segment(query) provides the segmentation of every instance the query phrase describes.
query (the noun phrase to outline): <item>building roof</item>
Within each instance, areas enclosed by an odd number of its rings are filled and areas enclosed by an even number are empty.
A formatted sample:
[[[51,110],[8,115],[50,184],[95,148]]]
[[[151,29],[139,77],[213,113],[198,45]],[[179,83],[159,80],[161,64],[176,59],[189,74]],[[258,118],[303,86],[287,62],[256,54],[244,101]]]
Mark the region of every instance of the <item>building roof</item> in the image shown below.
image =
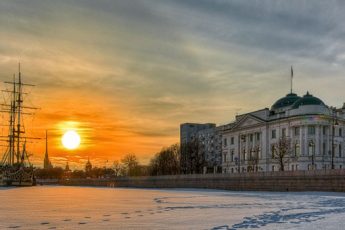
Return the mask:
[[[292,108],[292,109],[296,109],[300,107],[300,106],[309,105],[319,105],[326,106],[322,100],[316,97],[315,97],[307,92],[304,96],[293,103]]]
[[[290,93],[283,97],[278,100],[272,105],[271,110],[276,110],[285,107],[293,105],[294,103],[300,99],[301,99],[301,97],[294,93]]]

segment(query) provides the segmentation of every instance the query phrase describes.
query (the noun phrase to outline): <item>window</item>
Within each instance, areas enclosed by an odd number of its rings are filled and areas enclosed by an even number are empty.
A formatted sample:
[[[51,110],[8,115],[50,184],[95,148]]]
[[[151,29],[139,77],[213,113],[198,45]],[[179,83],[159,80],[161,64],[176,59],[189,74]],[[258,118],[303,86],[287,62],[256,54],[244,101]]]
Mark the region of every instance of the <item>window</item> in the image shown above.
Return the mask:
[[[294,134],[295,136],[299,136],[300,134],[300,128],[299,127],[295,127],[294,130]]]
[[[325,126],[323,126],[323,135],[327,135],[326,134],[327,127]]]
[[[223,158],[223,162],[226,162],[227,161],[226,156],[228,154],[224,153],[223,156],[224,160]]]
[[[250,134],[250,142],[253,142],[253,134]]]
[[[253,159],[254,151],[252,147],[249,151],[249,160]]]
[[[246,142],[246,136],[244,135],[241,136],[241,141],[244,142]]]
[[[271,144],[271,156],[273,160],[275,156],[275,151],[276,151],[274,143],[272,146]]]
[[[300,147],[299,143],[296,143],[294,147],[296,148],[294,148],[295,152],[294,150],[295,156],[296,157],[300,155]]]
[[[231,169],[231,173],[234,173],[234,169],[232,167]]]
[[[234,137],[231,137],[231,145],[235,144],[234,143]]]
[[[258,133],[260,132],[256,133],[256,140],[259,141],[260,141],[260,133]]]
[[[294,171],[294,167],[295,168],[293,164],[292,166],[292,171]]]
[[[224,138],[224,147],[228,146],[227,145],[227,138]]]
[[[339,128],[339,135],[341,138],[342,134],[342,130],[343,129]]]
[[[282,137],[286,137],[286,128],[283,128],[282,131]]]
[[[308,126],[308,135],[315,135],[315,126]]]
[[[325,155],[326,153],[326,144],[327,143],[323,142],[322,147],[322,154]]]
[[[276,130],[274,130],[276,129],[272,130],[271,137],[273,139],[277,138],[276,137]]]
[[[232,148],[231,153],[231,162],[235,161],[234,160],[234,150]]]
[[[308,152],[309,156],[311,156],[315,154],[315,145],[313,141],[309,141],[308,148]]]
[[[339,157],[343,156],[342,155],[342,147],[340,143],[339,146],[339,150],[338,154],[339,152]]]
[[[261,149],[259,146],[256,150],[257,152],[256,153],[256,157],[257,159],[261,159]]]
[[[276,166],[272,165],[272,171],[275,171],[275,167]]]

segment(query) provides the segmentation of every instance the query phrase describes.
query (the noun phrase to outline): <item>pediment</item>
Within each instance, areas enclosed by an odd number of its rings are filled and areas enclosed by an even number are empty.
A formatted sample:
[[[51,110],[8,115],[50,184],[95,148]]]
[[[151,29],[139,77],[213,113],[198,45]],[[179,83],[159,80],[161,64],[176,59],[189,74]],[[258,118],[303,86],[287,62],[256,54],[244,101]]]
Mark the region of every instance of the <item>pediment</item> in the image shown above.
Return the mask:
[[[255,126],[261,124],[262,124],[265,122],[251,115],[247,115],[249,116],[246,116],[237,123],[234,128],[243,128]]]

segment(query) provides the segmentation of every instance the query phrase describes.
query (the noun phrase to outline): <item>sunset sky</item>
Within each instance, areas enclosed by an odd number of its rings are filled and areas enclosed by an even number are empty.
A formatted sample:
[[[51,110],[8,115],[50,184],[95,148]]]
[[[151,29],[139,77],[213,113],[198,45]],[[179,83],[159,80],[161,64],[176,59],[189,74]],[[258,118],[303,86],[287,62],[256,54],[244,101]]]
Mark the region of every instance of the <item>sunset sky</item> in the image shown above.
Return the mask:
[[[224,124],[233,120],[236,113],[243,113],[271,106],[276,100],[290,91],[290,65],[294,66],[294,91],[302,96],[307,90],[315,96],[320,97],[326,104],[339,107],[345,102],[345,3],[341,1],[269,1],[179,0],[120,0],[58,0],[2,0],[0,4],[0,81],[11,80],[20,60],[24,81],[37,85],[24,91],[30,93],[25,101],[27,105],[40,107],[35,116],[26,118],[26,127],[32,136],[44,137],[46,128],[49,133],[49,153],[53,164],[63,166],[69,161],[72,168],[82,167],[89,156],[94,165],[103,166],[121,158],[127,153],[136,153],[141,163],[147,163],[152,156],[163,147],[179,142],[179,124],[186,122],[213,122],[217,124]],[[61,135],[70,128],[81,134],[81,147],[72,151],[61,147]],[[45,144],[44,139],[27,145],[33,155],[32,160],[38,166],[42,166]],[[8,121],[2,116],[2,125]],[[6,84],[0,83],[1,88],[6,88]],[[2,127],[2,136],[7,132]]]

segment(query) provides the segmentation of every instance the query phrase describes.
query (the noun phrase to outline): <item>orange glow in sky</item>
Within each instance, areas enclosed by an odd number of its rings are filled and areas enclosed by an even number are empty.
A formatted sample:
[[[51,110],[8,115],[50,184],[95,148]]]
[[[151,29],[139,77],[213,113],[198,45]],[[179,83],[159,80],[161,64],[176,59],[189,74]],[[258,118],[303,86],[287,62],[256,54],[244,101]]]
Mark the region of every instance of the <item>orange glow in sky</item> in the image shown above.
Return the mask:
[[[39,107],[34,116],[28,116],[24,119],[27,136],[43,138],[27,142],[27,150],[32,154],[31,161],[42,168],[45,149],[45,131],[48,130],[49,143],[48,150],[53,165],[65,167],[67,160],[71,168],[83,168],[89,156],[93,165],[104,166],[122,158],[125,154],[135,153],[141,163],[148,163],[151,157],[161,149],[179,141],[179,125],[185,122],[214,123],[223,124],[233,121],[235,115],[269,107],[279,98],[290,92],[290,65],[294,66],[294,92],[302,96],[307,90],[323,100],[326,104],[339,107],[344,103],[345,67],[344,63],[343,8],[324,3],[318,8],[311,4],[286,4],[266,2],[230,1],[203,2],[193,1],[101,1],[55,1],[35,0],[25,1],[9,0],[0,2],[0,82],[11,80],[20,61],[22,68],[23,81],[37,86],[25,88],[24,104]],[[74,130],[80,135],[81,143],[76,149],[66,149],[61,143],[61,138],[69,130]],[[7,124],[8,118],[1,114],[1,124]],[[2,137],[7,135],[6,128],[1,126]],[[6,88],[6,84],[0,83],[0,89]],[[0,151],[4,152],[5,147],[1,146]]]

